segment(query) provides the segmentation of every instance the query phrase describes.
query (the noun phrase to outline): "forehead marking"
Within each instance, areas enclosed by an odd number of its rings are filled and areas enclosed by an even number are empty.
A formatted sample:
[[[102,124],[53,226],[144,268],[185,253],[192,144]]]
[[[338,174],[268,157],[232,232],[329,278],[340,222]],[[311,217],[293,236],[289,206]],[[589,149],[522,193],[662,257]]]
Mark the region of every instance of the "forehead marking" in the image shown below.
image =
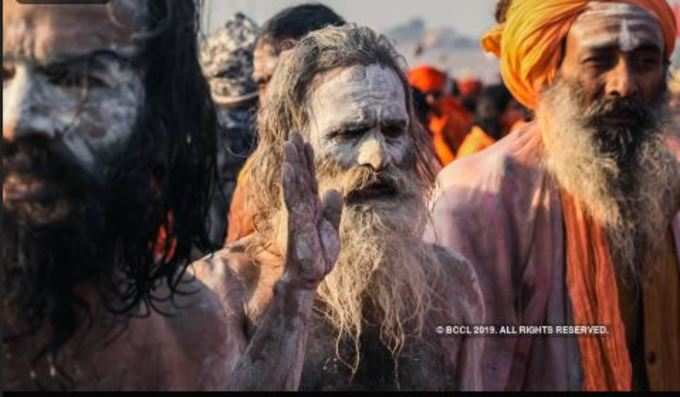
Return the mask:
[[[627,52],[633,51],[637,47],[638,47],[641,41],[639,36],[635,34],[631,31],[629,27],[629,23],[627,19],[623,19],[621,23],[621,30],[619,36],[619,45],[622,51]]]
[[[610,45],[618,45],[623,52],[631,52],[645,42],[663,47],[663,36],[657,18],[644,9],[627,3],[613,3],[591,2],[588,10],[579,17],[573,26],[574,32],[582,41],[585,47],[594,47]],[[610,28],[602,31],[603,24]],[[617,25],[618,29],[613,28]]]

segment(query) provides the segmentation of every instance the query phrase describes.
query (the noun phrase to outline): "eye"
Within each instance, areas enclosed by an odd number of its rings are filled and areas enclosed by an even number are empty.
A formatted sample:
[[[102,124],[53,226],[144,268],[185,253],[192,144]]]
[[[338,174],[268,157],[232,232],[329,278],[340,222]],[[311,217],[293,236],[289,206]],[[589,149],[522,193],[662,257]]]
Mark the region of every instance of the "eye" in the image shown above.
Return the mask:
[[[605,69],[613,65],[613,57],[598,55],[600,56],[592,56],[585,59],[584,63],[589,66],[601,69]]]
[[[254,79],[255,84],[259,87],[258,88],[261,90],[265,88],[269,82],[270,79],[268,77],[260,76],[256,77]]]
[[[94,74],[88,71],[88,68],[80,67],[75,67],[55,66],[47,69],[45,73],[48,79],[52,84],[60,86],[64,88],[76,88],[80,89],[85,88],[91,89],[96,88],[105,87],[106,85],[105,81]]]
[[[340,135],[344,138],[350,139],[355,138],[361,137],[362,136],[367,132],[368,132],[370,128],[366,126],[356,126],[358,127],[354,127],[343,130]]]
[[[3,80],[3,84],[13,78],[15,74],[15,67],[11,65],[7,65],[3,64],[2,75]]]
[[[382,131],[384,135],[390,138],[396,138],[400,136],[404,133],[406,128],[405,125],[401,124],[390,124],[390,125],[383,126]]]
[[[637,57],[636,64],[640,69],[645,70],[654,68],[660,66],[662,62],[660,57],[651,55],[641,55],[643,56]]]

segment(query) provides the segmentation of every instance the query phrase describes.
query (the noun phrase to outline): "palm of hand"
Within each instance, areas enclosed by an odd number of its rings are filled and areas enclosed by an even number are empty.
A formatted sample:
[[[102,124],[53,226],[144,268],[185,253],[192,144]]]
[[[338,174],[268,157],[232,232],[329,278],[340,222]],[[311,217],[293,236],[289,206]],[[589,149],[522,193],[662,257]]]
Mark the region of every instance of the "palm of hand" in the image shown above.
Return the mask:
[[[286,266],[282,280],[305,289],[315,289],[328,273],[332,270],[339,255],[340,243],[338,232],[342,208],[342,197],[335,190],[325,194],[323,201],[319,199],[318,185],[315,173],[314,156],[311,146],[305,143],[299,134],[293,134],[292,138],[285,144],[282,172],[284,228],[279,239],[279,247],[283,247]]]

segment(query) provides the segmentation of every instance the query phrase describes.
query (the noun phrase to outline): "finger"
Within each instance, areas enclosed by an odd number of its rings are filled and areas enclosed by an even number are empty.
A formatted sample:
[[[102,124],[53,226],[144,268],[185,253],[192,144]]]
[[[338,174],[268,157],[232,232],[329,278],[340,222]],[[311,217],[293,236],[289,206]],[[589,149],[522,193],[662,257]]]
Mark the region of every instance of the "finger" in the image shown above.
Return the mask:
[[[300,133],[295,132],[291,134],[290,143],[295,147],[297,156],[297,164],[295,164],[296,173],[300,183],[299,187],[302,191],[300,194],[300,201],[304,200],[304,203],[311,208],[319,208],[318,203],[318,183],[315,175],[313,151],[310,145],[306,144]]]
[[[311,188],[315,187],[316,181],[314,170],[313,153],[310,158],[308,150],[312,150],[310,144],[306,144],[300,133],[294,132],[291,139],[297,151],[299,162],[304,172],[303,177],[307,183]]]
[[[324,261],[324,275],[329,274],[333,269],[338,259],[341,248],[341,242],[337,232],[328,220],[322,220],[319,230],[320,241]]]
[[[283,197],[285,206],[288,211],[292,211],[293,207],[299,200],[299,190],[297,184],[297,179],[294,168],[288,163],[284,162],[282,166],[282,177]]]
[[[288,163],[295,168],[299,165],[301,161],[300,156],[300,152],[293,141],[289,141],[284,144],[284,160],[283,158],[284,163]]]
[[[311,186],[316,196],[318,196],[318,181],[316,177],[315,162],[314,152],[312,147],[308,142],[304,146],[304,156],[306,160],[308,172],[309,174]]]
[[[289,210],[293,208],[297,203],[303,203],[305,187],[305,182],[300,174],[303,166],[301,155],[303,153],[299,151],[294,142],[291,140],[284,144],[284,160],[282,166],[282,170],[287,170],[289,179],[281,181],[287,183],[283,186],[284,192],[284,198],[286,201],[286,205]]]
[[[327,220],[336,232],[339,230],[344,202],[342,195],[337,190],[329,190],[324,195],[322,202],[322,217]]]
[[[304,151],[304,141],[300,133],[298,132],[292,132],[290,141],[295,147],[301,155]]]

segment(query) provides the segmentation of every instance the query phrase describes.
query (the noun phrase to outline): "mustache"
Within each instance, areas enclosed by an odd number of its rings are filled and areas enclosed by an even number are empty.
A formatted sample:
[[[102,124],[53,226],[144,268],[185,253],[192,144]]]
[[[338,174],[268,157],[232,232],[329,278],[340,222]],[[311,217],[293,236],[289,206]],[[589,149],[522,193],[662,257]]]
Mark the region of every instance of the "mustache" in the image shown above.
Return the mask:
[[[0,181],[4,180],[8,174],[25,174],[56,182],[61,182],[74,191],[78,191],[85,187],[101,187],[100,179],[83,168],[69,150],[62,146],[47,140],[35,137],[29,137],[10,142],[3,138],[0,141]]]
[[[611,154],[620,161],[631,161],[641,144],[652,137],[657,131],[662,122],[658,109],[663,108],[662,103],[646,103],[637,98],[631,97],[626,98],[602,99],[597,101],[587,108],[584,113],[584,123],[586,127],[596,131],[596,142],[599,146],[601,151]]]
[[[351,170],[347,178],[348,178],[349,182],[347,187],[349,191],[362,190],[379,185],[383,185],[391,188],[398,189],[399,187],[399,177],[393,172],[388,171],[384,172],[377,172],[365,167],[360,167]]]
[[[590,126],[598,126],[610,124],[614,121],[625,121],[627,125],[632,128],[651,128],[655,123],[655,112],[656,104],[648,104],[637,98],[633,97],[622,97],[624,98],[604,99],[598,100],[588,107],[585,112],[586,124]]]

